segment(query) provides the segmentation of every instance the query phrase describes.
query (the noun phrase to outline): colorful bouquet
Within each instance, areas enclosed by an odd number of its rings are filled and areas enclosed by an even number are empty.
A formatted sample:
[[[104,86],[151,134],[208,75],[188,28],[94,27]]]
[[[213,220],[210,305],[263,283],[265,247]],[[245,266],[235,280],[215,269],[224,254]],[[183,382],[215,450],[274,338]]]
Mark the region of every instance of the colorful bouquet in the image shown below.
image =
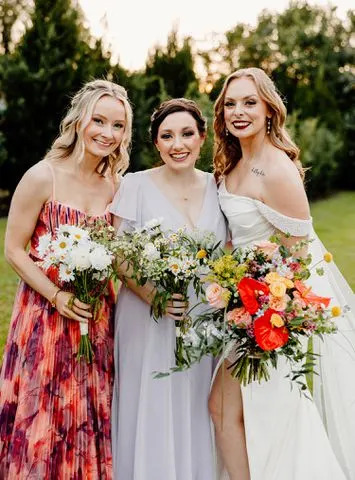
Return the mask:
[[[333,317],[341,315],[340,307],[329,308],[330,299],[316,295],[305,282],[310,276],[311,255],[305,258],[297,257],[297,252],[310,242],[305,241],[290,249],[282,245],[278,237],[274,236],[268,241],[246,248],[239,248],[230,253],[225,253],[217,259],[209,262],[210,272],[207,277],[206,300],[211,309],[197,317],[193,325],[184,333],[179,364],[172,370],[180,370],[188,368],[207,354],[229,357],[231,373],[244,385],[256,380],[260,382],[270,378],[269,368],[270,364],[276,368],[279,356],[285,356],[291,364],[290,379],[298,384],[303,391],[307,388],[305,376],[313,371],[314,355],[305,349],[303,339],[308,339],[313,335],[331,334],[337,330]],[[332,260],[328,252],[325,256],[326,261]],[[322,275],[322,269],[318,268],[317,273]]]
[[[54,267],[58,269],[58,275],[60,282],[67,286],[79,300],[92,306],[93,319],[94,321],[100,303],[100,299],[105,292],[110,280],[115,275],[114,262],[114,253],[118,246],[114,228],[103,221],[96,221],[80,227],[65,224],[58,227],[54,239],[49,233],[40,237],[37,249],[42,260],[41,265],[44,270]],[[89,364],[92,360],[93,352],[88,333],[88,324],[80,322],[80,341],[77,358],[84,357]]]
[[[156,290],[152,301],[151,314],[155,320],[161,318],[166,310],[167,302],[172,299],[173,294],[181,294],[184,299],[188,300],[188,289],[191,283],[197,295],[201,293],[201,276],[209,271],[208,262],[216,248],[214,235],[207,232],[194,231],[187,233],[186,229],[181,228],[176,231],[165,232],[161,230],[162,219],[152,219],[141,228],[125,232],[119,236],[119,258],[127,264],[127,276],[135,280],[138,285],[144,285],[149,281]],[[191,324],[191,319],[187,313],[180,321],[176,321],[176,357],[179,358],[182,344],[182,335],[187,331]]]

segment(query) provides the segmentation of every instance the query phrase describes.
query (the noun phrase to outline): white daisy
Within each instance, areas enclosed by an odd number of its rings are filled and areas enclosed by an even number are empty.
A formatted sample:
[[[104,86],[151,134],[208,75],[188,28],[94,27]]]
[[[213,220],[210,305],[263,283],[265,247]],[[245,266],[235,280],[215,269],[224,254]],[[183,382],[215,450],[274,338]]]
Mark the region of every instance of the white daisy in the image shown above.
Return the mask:
[[[39,237],[39,239],[37,249],[39,255],[42,260],[47,252],[51,240],[51,236],[50,232]]]
[[[71,270],[69,266],[65,264],[60,264],[59,269],[59,277],[61,281],[66,282],[73,281],[75,278],[73,270]]]

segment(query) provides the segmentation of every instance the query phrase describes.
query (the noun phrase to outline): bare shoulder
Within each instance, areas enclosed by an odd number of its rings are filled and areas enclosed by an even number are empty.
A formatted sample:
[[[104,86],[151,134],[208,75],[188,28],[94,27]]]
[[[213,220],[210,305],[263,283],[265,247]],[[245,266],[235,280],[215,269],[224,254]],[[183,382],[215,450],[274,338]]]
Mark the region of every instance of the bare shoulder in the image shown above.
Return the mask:
[[[272,154],[269,153],[267,161],[267,172],[268,174],[265,179],[267,183],[268,182],[274,183],[275,182],[279,182],[281,179],[285,181],[294,183],[299,185],[303,185],[303,183],[298,169],[295,163],[289,158],[285,152],[276,148],[272,150]]]
[[[34,196],[44,202],[51,197],[53,180],[51,172],[47,162],[43,161],[40,161],[27,170],[20,181],[16,189],[15,194],[27,197],[28,196]]]
[[[301,219],[309,219],[310,215],[309,206],[302,179],[298,169],[294,162],[283,151],[276,149],[276,152],[268,159],[267,172],[264,181],[264,186],[263,199],[266,204],[285,215]]]

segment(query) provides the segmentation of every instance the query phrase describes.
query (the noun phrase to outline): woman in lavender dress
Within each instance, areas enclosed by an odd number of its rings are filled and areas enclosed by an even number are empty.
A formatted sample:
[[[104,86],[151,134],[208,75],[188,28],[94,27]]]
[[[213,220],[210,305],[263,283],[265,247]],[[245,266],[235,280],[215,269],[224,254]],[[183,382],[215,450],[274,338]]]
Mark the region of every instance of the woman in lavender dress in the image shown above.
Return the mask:
[[[116,373],[112,416],[113,450],[115,479],[123,480],[214,480],[214,460],[208,408],[208,399],[212,370],[212,359],[207,357],[188,371],[173,374],[163,379],[153,379],[152,371],[165,371],[174,365],[175,328],[174,321],[166,315],[157,324],[150,315],[148,290],[122,287],[116,311],[115,333]],[[205,137],[206,128],[205,121],[195,103],[185,99],[176,99],[164,102],[152,117],[151,134],[153,142],[160,153],[163,165],[151,170],[128,174],[123,179],[119,191],[110,210],[116,217],[116,224],[120,231],[141,226],[152,218],[163,217],[163,230],[177,229],[186,225],[190,229],[214,231],[218,240],[225,242],[226,225],[218,204],[216,183],[212,175],[196,169],[195,164]],[[178,313],[174,303],[169,312]]]

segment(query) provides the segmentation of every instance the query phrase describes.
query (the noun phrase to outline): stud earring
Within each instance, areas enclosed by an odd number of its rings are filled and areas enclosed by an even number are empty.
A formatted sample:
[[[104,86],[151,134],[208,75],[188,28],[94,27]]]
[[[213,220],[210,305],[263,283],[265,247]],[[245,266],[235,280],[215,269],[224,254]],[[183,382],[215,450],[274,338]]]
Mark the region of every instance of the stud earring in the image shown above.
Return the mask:
[[[267,135],[270,135],[271,129],[271,118],[267,117],[267,132],[266,130]]]

